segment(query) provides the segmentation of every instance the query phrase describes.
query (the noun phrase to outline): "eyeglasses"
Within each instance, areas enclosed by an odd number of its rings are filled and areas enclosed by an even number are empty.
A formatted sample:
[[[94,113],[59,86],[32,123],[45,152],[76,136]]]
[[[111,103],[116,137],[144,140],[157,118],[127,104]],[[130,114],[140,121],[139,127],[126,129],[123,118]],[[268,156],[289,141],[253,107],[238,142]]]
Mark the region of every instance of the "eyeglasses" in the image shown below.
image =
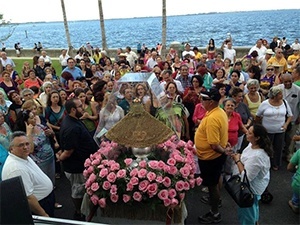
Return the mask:
[[[24,142],[26,143],[21,143],[13,146],[17,147],[22,148],[26,146],[27,147],[31,144],[28,142]]]
[[[159,72],[155,72],[156,75],[159,75],[161,73]]]
[[[273,71],[275,69],[272,68],[270,68],[265,70],[269,71]]]

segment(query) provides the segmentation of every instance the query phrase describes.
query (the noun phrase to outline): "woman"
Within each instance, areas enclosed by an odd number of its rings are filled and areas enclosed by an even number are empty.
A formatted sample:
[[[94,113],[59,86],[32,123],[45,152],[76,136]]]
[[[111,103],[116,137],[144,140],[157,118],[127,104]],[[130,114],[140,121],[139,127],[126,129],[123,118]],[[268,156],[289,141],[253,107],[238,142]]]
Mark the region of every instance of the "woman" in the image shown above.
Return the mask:
[[[224,64],[223,68],[225,71],[225,77],[227,78],[229,75],[232,69],[231,62],[232,61],[228,58],[225,58],[224,60]]]
[[[211,38],[209,41],[209,42],[206,48],[206,54],[208,55],[208,59],[214,59],[215,57],[216,49],[214,39]]]
[[[8,110],[9,112],[9,107],[12,103],[10,102],[12,101],[6,100],[7,96],[5,92],[1,89],[0,90],[0,112],[3,113],[3,114],[5,118],[5,122],[9,124],[9,117]]]
[[[176,75],[178,71],[180,71],[181,64],[181,60],[179,56],[177,54],[174,59],[174,63],[171,65],[173,73],[176,73]]]
[[[23,102],[20,96],[16,91],[13,90],[8,93],[8,97],[9,99],[12,103],[9,107],[9,116],[10,128],[13,128],[15,123],[16,122],[18,113],[21,111],[21,107],[23,103]]]
[[[28,72],[29,76],[30,77],[26,80],[25,80],[24,84],[25,88],[31,88],[29,87],[35,86],[39,88],[43,85],[43,81],[39,78],[36,75],[35,69],[34,71],[33,69]]]
[[[236,168],[237,172],[241,174],[242,180],[245,175],[244,169],[246,171],[248,179],[250,183],[250,187],[254,194],[254,203],[252,207],[244,208],[238,208],[238,217],[240,224],[258,224],[259,216],[259,201],[261,195],[267,187],[270,179],[270,156],[272,155],[272,151],[271,142],[268,136],[266,129],[261,125],[255,124],[248,129],[247,135],[247,139],[250,143],[249,144],[242,154],[232,154],[232,158],[236,164]]]
[[[251,115],[250,111],[248,107],[244,102],[243,104],[243,91],[239,88],[237,87],[233,89],[231,93],[232,98],[234,99],[236,103],[235,112],[236,112],[241,116],[242,122],[246,128],[247,129],[251,126],[253,119]],[[238,137],[237,149],[241,151],[242,149],[243,151],[242,145],[244,138],[244,133],[240,131],[239,130]]]
[[[223,62],[221,53],[217,53],[216,58],[213,64],[212,63],[212,67],[211,69],[212,73],[213,73],[217,72],[215,71],[224,67],[224,62]]]
[[[145,84],[141,83],[138,83],[135,87],[135,97],[140,99],[142,104],[145,105],[146,103],[150,98],[150,97],[147,93],[147,89]]]
[[[243,101],[248,107],[252,116],[252,118],[254,118],[256,117],[256,113],[258,109],[258,108],[264,99],[263,95],[258,91],[259,89],[259,81],[258,81],[254,79],[249,79],[247,82],[247,86],[248,92],[245,96]]]
[[[190,140],[189,128],[189,124],[187,118],[186,112],[184,107],[182,103],[180,103],[176,102],[174,98],[170,95],[167,94],[161,99],[162,103],[162,107],[158,108],[156,115],[156,118],[165,124],[172,129],[177,136],[179,138],[183,140]],[[172,86],[173,84],[176,88],[176,84],[173,82],[171,82],[166,85],[168,86]],[[167,87],[165,88],[169,90]]]
[[[91,69],[92,75],[97,77],[102,78],[103,76],[102,77],[102,72],[101,71],[97,71],[97,67],[94,63],[91,67]]]
[[[28,79],[29,77],[29,72],[31,69],[31,67],[28,61],[25,61],[23,64],[21,72],[21,76],[23,80],[24,81]]]
[[[2,76],[3,80],[0,84],[0,88],[2,88],[7,94],[11,91],[14,91],[19,92],[19,89],[17,84],[11,79],[10,74],[8,71],[4,70],[2,73]]]
[[[240,149],[237,148],[238,140],[238,132],[241,131],[245,134],[247,133],[247,130],[243,124],[241,118],[240,114],[234,111],[236,106],[236,103],[234,99],[230,98],[228,98],[223,102],[224,108],[224,110],[228,118],[228,142],[229,142],[232,149],[232,152],[235,153]],[[227,158],[224,169],[226,174],[232,174],[233,168],[232,160],[229,158]]]
[[[274,85],[276,76],[274,73],[274,66],[270,65],[268,65],[266,69],[267,73],[261,77],[260,82],[260,87],[262,92],[264,96],[267,96],[270,88]]]
[[[10,141],[11,130],[7,123],[5,121],[5,115],[2,113],[4,112],[0,112],[0,144],[8,151],[9,151]]]
[[[53,131],[48,127],[43,125],[36,122],[36,117],[33,112],[28,110],[24,110],[23,112],[19,114],[18,122],[16,124],[16,130],[25,132],[31,144],[30,155],[29,155],[33,160],[39,167],[51,180],[54,186],[55,182],[55,163],[54,152],[52,148],[50,138],[54,136]],[[63,206],[59,203],[55,203],[55,208],[60,208]]]
[[[198,75],[194,75],[191,80],[191,82],[192,86],[185,89],[185,91],[183,95],[183,103],[189,113],[189,115],[193,115],[195,110],[196,105],[201,102],[200,101],[199,96],[200,96],[200,92],[204,90],[203,86],[202,88],[203,82],[203,81],[202,77]],[[192,116],[190,116],[188,117],[189,127],[190,131],[189,129],[190,137],[192,138],[192,142],[194,140],[195,124]]]
[[[119,106],[118,107],[115,97],[108,92],[104,95],[103,105],[101,110],[99,114],[99,123],[96,130],[94,137],[94,139],[98,145],[99,146],[104,137],[103,135],[119,121],[124,117],[124,113],[123,109]]]
[[[229,84],[226,85],[226,94],[228,97],[230,90],[234,87],[238,87],[243,90],[244,90],[244,85],[240,82],[239,81],[241,74],[239,70],[233,70],[230,75]]]
[[[63,107],[65,105],[67,98],[67,94],[65,90],[64,89],[60,89],[59,92],[59,93]]]
[[[31,89],[27,88],[25,88],[21,91],[21,95],[22,99],[24,102],[25,104],[25,101],[32,100],[34,104],[37,108],[37,114],[39,115],[43,115],[44,111],[44,107],[42,103],[39,98],[34,98],[34,93]]]
[[[283,98],[283,91],[280,86],[275,86],[270,89],[269,95],[269,99],[263,101],[260,105],[257,111],[256,118],[256,122],[262,122],[262,125],[266,128],[269,137],[273,145],[274,155],[272,159],[272,170],[277,171],[281,165],[282,159],[282,154],[284,143],[285,132],[288,126],[291,121],[293,115],[289,105]]]
[[[39,98],[43,106],[46,107],[47,105],[48,97],[50,93],[53,89],[53,84],[51,82],[47,81],[45,82],[44,82],[42,86],[43,90],[43,91],[39,96]]]
[[[81,101],[83,110],[84,110],[83,114],[80,118],[80,119],[85,125],[92,137],[94,135],[96,129],[96,125],[98,122],[98,114],[96,109],[96,105],[91,102],[87,100],[85,91],[81,88],[77,88],[74,92],[75,96],[76,97]]]
[[[14,67],[10,64],[8,64],[5,66],[5,70],[9,72],[11,80],[17,85],[19,85],[23,83],[23,81],[19,76],[18,72],[14,70]]]

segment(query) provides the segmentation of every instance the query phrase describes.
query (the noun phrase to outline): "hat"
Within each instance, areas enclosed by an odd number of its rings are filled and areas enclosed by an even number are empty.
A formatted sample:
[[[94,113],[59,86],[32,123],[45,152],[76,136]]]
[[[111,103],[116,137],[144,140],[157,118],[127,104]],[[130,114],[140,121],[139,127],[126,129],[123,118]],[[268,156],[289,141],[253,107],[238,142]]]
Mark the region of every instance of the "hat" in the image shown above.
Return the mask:
[[[204,98],[209,99],[216,101],[219,101],[221,98],[221,94],[219,93],[219,89],[218,89],[214,87],[209,90],[211,91],[205,91],[201,92],[201,96]]]
[[[266,52],[266,54],[273,55],[275,53],[271,50],[273,49],[267,49]]]
[[[277,63],[273,63],[273,64],[267,66],[271,66],[279,68],[284,66]]]
[[[120,53],[119,56],[120,57],[126,57],[128,56],[124,53]]]

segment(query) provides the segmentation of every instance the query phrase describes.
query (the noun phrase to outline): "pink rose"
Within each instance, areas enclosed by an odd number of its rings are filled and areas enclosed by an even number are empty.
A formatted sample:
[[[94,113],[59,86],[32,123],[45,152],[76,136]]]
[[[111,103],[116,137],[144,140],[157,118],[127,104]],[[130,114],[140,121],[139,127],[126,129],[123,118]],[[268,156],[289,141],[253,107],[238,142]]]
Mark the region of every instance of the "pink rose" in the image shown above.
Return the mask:
[[[124,169],[122,169],[118,171],[117,174],[117,178],[124,178],[126,175],[126,170]]]
[[[169,177],[165,177],[163,183],[165,187],[170,187],[171,183],[171,179]]]
[[[106,168],[104,168],[100,170],[99,176],[102,178],[105,178],[103,177],[107,176],[108,172],[108,169]]]
[[[164,168],[165,164],[164,162],[160,160],[158,163],[158,167],[161,169]]]
[[[120,169],[120,167],[119,163],[112,163],[110,169],[112,170],[110,171],[115,171]]]
[[[188,168],[184,167],[181,167],[183,168],[179,168],[181,169],[179,170],[183,178],[187,178],[189,175],[190,174],[190,170]]]
[[[118,191],[117,185],[113,184],[115,185],[111,185],[110,193],[113,194],[117,194],[117,189]]]
[[[99,188],[99,184],[95,182],[96,183],[92,183],[91,188],[92,191],[97,191]]]
[[[172,200],[177,194],[176,190],[172,188],[172,190],[171,188],[168,192],[168,195]]]
[[[185,181],[184,184],[184,190],[189,190],[190,189],[190,185],[189,182]]]
[[[105,165],[101,164],[96,167],[99,169],[103,169],[105,167],[103,166]]]
[[[195,186],[195,182],[197,181],[193,178],[194,179],[190,179],[189,181],[191,188],[194,188]]]
[[[174,199],[171,199],[171,207],[174,207],[178,205],[178,200],[176,198],[172,198]]]
[[[85,187],[87,188],[91,186],[92,183],[89,178],[85,183]]]
[[[111,187],[111,183],[107,181],[104,181],[102,185],[102,188],[105,190],[109,190]]]
[[[136,201],[140,202],[142,200],[142,196],[140,192],[134,192],[133,195],[133,199]]]
[[[96,159],[92,161],[91,164],[94,165],[99,165],[100,164],[100,160],[98,159]]]
[[[174,175],[178,172],[178,169],[174,166],[170,166],[170,168],[168,172],[169,174]]]
[[[132,197],[126,194],[123,194],[123,202],[126,203],[130,201],[131,198]]]
[[[170,169],[170,166],[166,165],[165,165],[163,169],[164,171],[164,172],[168,173]]]
[[[152,197],[157,194],[158,188],[157,183],[152,183],[151,185],[150,183],[147,189],[147,191],[150,197]]]
[[[184,187],[184,182],[180,180],[181,181],[176,182],[175,187],[176,190],[179,191],[183,191]]]
[[[132,177],[129,182],[134,186],[138,184],[139,183],[139,179],[136,177]]]
[[[126,165],[126,166],[130,166],[133,160],[132,158],[126,158],[124,161]]]
[[[183,200],[184,200],[185,196],[185,193],[180,193],[179,196],[180,199]]]
[[[139,190],[142,192],[146,192],[149,184],[150,182],[148,180],[144,180],[140,182],[139,185]]]
[[[83,171],[83,175],[86,179],[87,178],[89,174],[87,170],[86,169]]]
[[[196,180],[197,187],[198,186],[200,186],[202,182],[202,178],[201,177],[197,177]]]
[[[87,188],[87,193],[89,196],[93,195],[93,191],[89,188]]]
[[[89,166],[87,169],[88,173],[92,173],[94,170],[93,166]]]
[[[154,160],[152,160],[148,162],[149,167],[152,169],[157,169],[158,167],[158,161]]]
[[[137,176],[138,172],[138,170],[139,169],[135,168],[130,172],[130,176],[133,177]]]
[[[97,178],[95,174],[93,173],[92,173],[89,178],[91,182],[94,182],[96,179]]]
[[[110,172],[107,176],[107,180],[112,183],[114,183],[116,179],[116,174],[114,172]]]
[[[112,194],[111,193],[110,198],[113,203],[116,203],[118,200],[119,196],[116,194]]]
[[[177,161],[173,158],[169,158],[167,161],[167,164],[171,166],[175,166],[176,162]]]
[[[177,147],[181,148],[185,147],[186,143],[184,141],[180,140],[177,144]]]
[[[85,168],[91,166],[91,161],[88,157],[85,161],[84,166]]]
[[[95,205],[99,204],[98,203],[99,198],[98,197],[97,195],[92,195],[90,198],[91,202]]]
[[[103,159],[101,163],[106,166],[107,164],[108,166],[108,160],[106,158],[104,161]]]
[[[143,168],[144,169],[140,169],[138,172],[138,177],[140,178],[144,178],[146,176],[147,172],[147,170]]]
[[[167,207],[171,204],[171,200],[168,198],[166,199],[164,199],[164,206]]]
[[[184,158],[178,154],[176,154],[175,153],[174,158],[177,162],[184,162]]]
[[[164,200],[168,198],[168,190],[164,189],[160,191],[159,191],[158,195],[159,199]]]
[[[155,180],[156,178],[156,174],[153,172],[149,172],[147,175],[148,180],[151,182]]]
[[[164,179],[163,178],[162,176],[157,176],[156,181],[158,183],[162,183]]]
[[[147,166],[147,162],[144,160],[143,160],[139,162],[139,166],[142,168],[145,168]]]
[[[98,203],[101,208],[105,208],[106,206],[106,198],[102,198],[100,199],[99,199]]]
[[[126,187],[126,191],[132,191],[134,186],[133,187],[132,183],[127,183]]]

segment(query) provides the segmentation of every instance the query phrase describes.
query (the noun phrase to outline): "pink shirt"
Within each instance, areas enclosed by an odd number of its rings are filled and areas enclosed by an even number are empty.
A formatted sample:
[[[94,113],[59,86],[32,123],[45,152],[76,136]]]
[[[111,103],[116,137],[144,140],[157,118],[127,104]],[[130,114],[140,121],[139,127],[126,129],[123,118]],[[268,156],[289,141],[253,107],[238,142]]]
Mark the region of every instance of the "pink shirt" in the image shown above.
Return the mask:
[[[238,140],[238,132],[240,128],[243,125],[242,122],[241,118],[239,114],[235,112],[232,112],[232,115],[229,121],[228,122],[228,142],[232,145],[230,146],[235,146],[237,144]]]
[[[205,115],[206,111],[207,110],[203,107],[202,103],[198,103],[195,107],[194,114],[193,113],[193,118],[192,118],[194,123],[197,124],[198,124],[197,120],[202,120]]]

